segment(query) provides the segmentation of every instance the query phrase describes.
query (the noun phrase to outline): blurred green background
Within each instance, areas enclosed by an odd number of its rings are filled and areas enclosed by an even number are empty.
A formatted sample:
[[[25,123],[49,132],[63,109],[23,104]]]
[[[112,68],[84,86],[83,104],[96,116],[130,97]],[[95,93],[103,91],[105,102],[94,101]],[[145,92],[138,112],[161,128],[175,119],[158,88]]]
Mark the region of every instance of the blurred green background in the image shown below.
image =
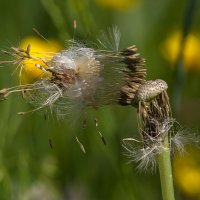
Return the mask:
[[[0,200],[59,200],[63,199],[70,200],[119,200],[123,199],[132,200],[161,200],[161,194],[158,170],[155,174],[138,172],[134,163],[127,164],[129,160],[123,154],[124,150],[121,145],[122,139],[128,137],[135,137],[137,133],[137,125],[136,110],[131,107],[112,106],[98,109],[97,111],[89,111],[87,115],[87,125],[85,129],[80,128],[82,123],[78,121],[76,126],[70,126],[76,120],[73,116],[60,122],[55,118],[44,119],[43,115],[36,113],[19,117],[16,112],[27,110],[31,108],[19,95],[13,95],[7,100],[0,103]],[[45,38],[53,38],[64,47],[67,40],[73,38],[73,20],[76,19],[77,25],[75,38],[85,41],[94,42],[96,37],[100,30],[116,24],[121,31],[121,49],[136,44],[142,57],[146,59],[148,74],[148,79],[155,79],[160,78],[166,80],[169,85],[169,93],[176,120],[190,131],[195,131],[197,135],[200,122],[200,14],[200,1],[190,0],[185,1],[177,0],[90,0],[0,0],[0,48],[5,49],[19,44],[20,40],[28,36],[35,35],[32,30],[34,26]],[[195,200],[200,199],[200,151],[192,144],[187,150],[192,153],[184,157],[175,156],[173,165],[174,171],[176,196],[176,200]],[[16,77],[11,75],[14,70],[13,66],[0,67],[0,88],[11,86],[17,83]],[[103,146],[94,124],[94,117],[98,118],[100,130],[106,139],[108,146]],[[75,133],[84,145],[87,153],[83,155],[75,139]],[[50,139],[53,147],[52,149],[49,144]],[[1,60],[5,59],[2,54]]]

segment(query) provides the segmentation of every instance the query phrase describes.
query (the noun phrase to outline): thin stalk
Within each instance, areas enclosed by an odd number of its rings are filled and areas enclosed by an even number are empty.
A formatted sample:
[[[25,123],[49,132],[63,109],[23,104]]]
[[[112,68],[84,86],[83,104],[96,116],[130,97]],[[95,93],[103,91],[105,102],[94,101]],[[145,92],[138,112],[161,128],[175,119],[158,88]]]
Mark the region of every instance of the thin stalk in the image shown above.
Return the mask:
[[[165,149],[158,157],[158,161],[160,176],[161,185],[162,193],[163,200],[175,200],[174,193],[173,182],[172,169],[171,164],[170,151],[168,137],[165,137],[164,144]]]

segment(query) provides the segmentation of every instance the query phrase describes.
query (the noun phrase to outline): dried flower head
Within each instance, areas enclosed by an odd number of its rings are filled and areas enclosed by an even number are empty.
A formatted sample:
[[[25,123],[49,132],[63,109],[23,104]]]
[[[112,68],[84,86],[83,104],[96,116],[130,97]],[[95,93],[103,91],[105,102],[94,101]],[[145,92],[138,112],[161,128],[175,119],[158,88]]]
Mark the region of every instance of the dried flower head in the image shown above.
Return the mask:
[[[43,75],[33,82],[29,84],[21,84],[18,86],[1,90],[0,93],[5,99],[10,94],[16,92],[23,92],[25,99],[36,108],[30,112],[42,109],[47,109],[56,114],[56,116],[61,117],[77,111],[80,112],[88,107],[96,108],[103,105],[117,104],[126,105],[130,105],[135,97],[135,94],[140,85],[145,82],[146,71],[144,68],[144,59],[138,57],[137,48],[133,46],[123,50],[118,50],[120,38],[120,34],[116,27],[108,30],[108,36],[104,37],[105,41],[100,40],[100,43],[105,49],[96,49],[88,47],[81,43],[75,42],[74,41],[70,42],[68,48],[57,53],[50,59],[45,59],[42,57],[33,55],[30,43],[26,49],[18,48],[11,48],[11,52],[3,52],[14,57],[12,64],[19,64],[22,72],[24,68],[24,63],[30,61],[34,63],[36,68],[40,69],[42,71]],[[116,49],[108,50],[109,45]],[[24,114],[29,112],[21,112],[18,114]],[[128,96],[126,91],[129,91]]]
[[[139,133],[141,137],[140,141],[132,138],[128,138],[124,139],[124,146],[128,153],[129,158],[133,161],[138,162],[138,169],[145,171],[149,170],[151,171],[155,170],[158,155],[165,151],[169,151],[174,152],[175,149],[183,153],[184,149],[184,145],[193,141],[197,141],[194,136],[182,134],[181,127],[176,132],[176,128],[175,124],[178,124],[172,116],[169,100],[169,98],[166,91],[168,87],[165,81],[161,80],[157,80],[153,81],[146,81],[146,83],[140,86],[140,87],[135,95],[135,99],[133,101],[133,105],[138,107],[138,123]],[[169,146],[166,146],[164,142],[166,138],[169,143]]]

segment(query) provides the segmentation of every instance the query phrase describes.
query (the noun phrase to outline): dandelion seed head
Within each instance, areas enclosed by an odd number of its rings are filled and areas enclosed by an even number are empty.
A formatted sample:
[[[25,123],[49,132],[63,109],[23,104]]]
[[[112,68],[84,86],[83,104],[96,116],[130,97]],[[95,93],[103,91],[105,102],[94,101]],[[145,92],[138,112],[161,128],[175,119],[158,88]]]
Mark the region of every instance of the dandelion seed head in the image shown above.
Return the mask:
[[[18,86],[9,89],[2,94],[4,98],[13,93],[21,91],[27,102],[31,103],[36,108],[32,110],[34,111],[42,109],[50,110],[50,113],[55,113],[58,117],[68,115],[70,112],[77,113],[85,112],[89,108],[98,108],[102,106],[118,104],[123,105],[130,105],[140,85],[145,82],[146,70],[144,67],[144,59],[139,57],[136,46],[129,47],[123,50],[119,50],[120,37],[120,33],[117,27],[113,26],[112,28],[108,28],[107,32],[102,32],[102,38],[98,40],[102,48],[98,49],[86,46],[86,45],[73,40],[68,42],[68,47],[61,51],[56,53],[52,53],[46,58],[44,53],[40,54],[35,54],[30,43],[25,49],[13,48],[13,53],[9,54],[15,58],[11,63],[16,64],[21,64],[20,75],[22,78],[27,70],[27,78],[33,70],[32,80],[31,80],[30,84],[22,84],[25,82],[21,82]],[[23,114],[26,112],[22,112],[19,114]]]

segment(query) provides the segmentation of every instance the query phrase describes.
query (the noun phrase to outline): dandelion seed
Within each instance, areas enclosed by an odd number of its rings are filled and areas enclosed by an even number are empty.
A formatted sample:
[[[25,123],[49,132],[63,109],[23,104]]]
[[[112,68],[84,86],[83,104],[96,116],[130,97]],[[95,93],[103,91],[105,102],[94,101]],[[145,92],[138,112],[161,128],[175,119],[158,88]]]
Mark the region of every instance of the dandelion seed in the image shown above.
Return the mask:
[[[184,154],[186,150],[185,151],[185,146],[190,145],[196,146],[199,145],[200,139],[198,135],[191,130],[187,129],[184,128],[179,125],[176,131],[175,130],[176,135],[175,133],[171,138],[171,145],[172,149],[171,149],[174,154],[175,151],[182,155],[183,154]]]
[[[97,130],[100,137],[104,145],[106,146],[107,144],[106,140],[102,134],[99,130]],[[94,121],[95,123],[95,127],[98,128],[98,121],[95,117]]]
[[[73,41],[74,39],[77,26],[76,21],[74,18],[73,25],[73,31],[74,29],[73,34]]]
[[[48,40],[35,28],[31,29],[39,36],[43,39],[48,42]]]
[[[53,148],[53,146],[52,141],[53,140],[49,139],[49,145],[52,150]]]
[[[80,147],[80,148],[85,155],[86,152],[85,147],[83,145],[79,140],[77,136],[75,138]]]
[[[82,128],[85,129],[86,127],[86,120],[85,118],[82,122]]]

